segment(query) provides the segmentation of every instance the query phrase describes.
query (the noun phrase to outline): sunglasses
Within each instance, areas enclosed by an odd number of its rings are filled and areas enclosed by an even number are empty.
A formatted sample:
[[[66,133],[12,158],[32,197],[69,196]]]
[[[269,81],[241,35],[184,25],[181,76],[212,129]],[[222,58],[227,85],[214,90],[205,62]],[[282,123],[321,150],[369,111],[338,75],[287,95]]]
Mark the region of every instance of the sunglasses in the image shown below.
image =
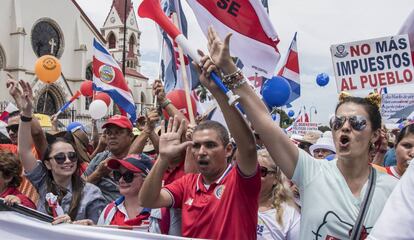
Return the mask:
[[[275,174],[276,172],[277,171],[271,170],[268,169],[268,168],[261,166],[260,165],[260,169],[261,177],[265,177],[269,174]]]
[[[19,128],[19,125],[17,124],[15,125],[7,126],[6,128],[7,132],[13,131],[11,132],[17,133]]]
[[[62,164],[68,159],[72,162],[76,162],[78,160],[76,152],[70,152],[66,153],[60,152],[48,159],[54,159],[58,164]]]
[[[113,173],[114,180],[118,183],[121,178],[122,177],[126,183],[131,183],[133,180],[135,176],[135,173],[131,171],[127,171],[122,174],[120,171],[114,170]],[[142,176],[144,177],[143,174]]]
[[[336,131],[340,129],[345,123],[348,119],[350,125],[353,129],[357,131],[361,131],[365,129],[367,125],[367,119],[363,116],[355,115],[357,116],[348,116],[350,117],[342,116],[333,116],[330,121],[330,128]]]

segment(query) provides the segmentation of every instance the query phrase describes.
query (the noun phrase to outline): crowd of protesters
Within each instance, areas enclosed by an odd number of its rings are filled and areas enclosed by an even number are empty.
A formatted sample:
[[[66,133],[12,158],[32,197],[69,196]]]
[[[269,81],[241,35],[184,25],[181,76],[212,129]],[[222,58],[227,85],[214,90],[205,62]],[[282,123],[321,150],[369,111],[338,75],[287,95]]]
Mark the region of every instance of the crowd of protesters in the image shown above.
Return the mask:
[[[414,157],[414,124],[408,120],[401,129],[389,131],[381,124],[379,95],[372,94],[364,98],[341,94],[333,116],[330,120],[330,132],[309,132],[304,136],[288,135],[271,118],[267,108],[247,82],[229,54],[230,34],[222,41],[210,27],[208,37],[208,55],[200,52],[201,62],[196,66],[201,84],[211,92],[222,112],[228,129],[218,122],[197,118],[196,124],[192,124],[166,97],[161,81],[154,81],[153,92],[159,107],[150,110],[133,124],[126,116],[114,115],[102,125],[102,135],[96,128],[89,137],[83,124],[71,123],[63,133],[56,129],[57,116],[52,116],[53,129],[44,133],[33,113],[33,93],[29,83],[10,78],[6,84],[19,111],[10,114],[7,127],[8,139],[0,145],[0,196],[7,205],[20,204],[54,217],[52,224],[139,226],[142,230],[154,233],[206,239],[382,239],[413,238],[414,170],[410,163]],[[245,116],[234,106],[229,105],[226,94],[208,77],[214,71],[221,75],[225,85],[240,97],[239,102],[244,111]],[[161,110],[170,116],[161,120]],[[135,124],[140,134],[133,132]]]

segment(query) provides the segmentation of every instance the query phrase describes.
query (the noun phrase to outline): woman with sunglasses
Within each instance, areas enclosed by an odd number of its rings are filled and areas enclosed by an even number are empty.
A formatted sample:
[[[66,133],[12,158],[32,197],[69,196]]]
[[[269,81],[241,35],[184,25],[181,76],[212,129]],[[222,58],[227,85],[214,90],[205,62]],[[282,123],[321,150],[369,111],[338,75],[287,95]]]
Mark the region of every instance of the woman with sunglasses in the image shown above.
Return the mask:
[[[97,187],[82,180],[79,173],[80,162],[72,144],[65,139],[59,138],[48,145],[41,161],[36,160],[31,150],[33,140],[30,131],[30,123],[32,119],[32,104],[33,100],[32,91],[30,84],[20,80],[20,84],[23,90],[22,108],[22,112],[18,134],[18,152],[24,168],[26,176],[37,190],[39,194],[38,211],[55,216],[54,225],[63,222],[71,222],[72,220],[91,219],[95,222],[98,220],[100,213],[105,205],[101,191]],[[57,197],[57,202],[61,207],[65,214],[57,216],[55,205],[49,205],[46,197],[50,192]]]
[[[402,129],[397,137],[396,141],[395,150],[396,160],[397,164],[395,166],[383,167],[373,164],[373,166],[379,170],[387,173],[395,178],[400,179],[405,172],[410,163],[414,157],[414,123],[411,123],[402,128]]]
[[[114,178],[119,184],[119,190],[122,196],[113,202],[107,205],[101,214],[97,225],[138,226],[142,226],[149,227],[149,219],[151,209],[141,207],[139,204],[138,197],[141,187],[145,179],[152,167],[152,160],[144,154],[139,154],[137,155],[129,155],[122,160],[114,159],[110,159],[107,164],[112,171]]]
[[[229,53],[230,33],[222,42],[214,30],[210,28],[208,34],[210,60],[203,58],[201,60],[213,61],[224,73],[225,85],[240,97],[240,103],[255,130],[260,136],[275,163],[287,177],[297,184],[300,191],[301,201],[301,222],[300,239],[362,239],[375,223],[389,195],[396,184],[396,180],[388,175],[374,171],[369,164],[369,154],[378,138],[381,124],[381,118],[378,106],[368,99],[356,97],[349,97],[338,103],[331,123],[337,159],[332,161],[319,161],[294,145],[279,126],[274,124],[266,107],[246,81],[241,71],[237,69]],[[369,207],[361,207],[366,193],[370,193],[367,199],[371,199]],[[361,224],[356,222],[361,209],[368,209],[360,213],[366,213]],[[367,190],[370,182],[375,183],[373,192]],[[376,180],[369,181],[369,176],[376,176]],[[354,230],[354,224],[357,229],[362,227],[362,230]]]
[[[285,178],[274,162],[271,158],[267,150],[263,149],[258,151],[258,160],[260,165],[261,177],[261,189],[259,197],[259,207],[257,233],[257,239],[268,239],[291,240],[299,239],[300,225],[300,214],[294,201],[292,192],[288,189],[288,183],[283,179]]]

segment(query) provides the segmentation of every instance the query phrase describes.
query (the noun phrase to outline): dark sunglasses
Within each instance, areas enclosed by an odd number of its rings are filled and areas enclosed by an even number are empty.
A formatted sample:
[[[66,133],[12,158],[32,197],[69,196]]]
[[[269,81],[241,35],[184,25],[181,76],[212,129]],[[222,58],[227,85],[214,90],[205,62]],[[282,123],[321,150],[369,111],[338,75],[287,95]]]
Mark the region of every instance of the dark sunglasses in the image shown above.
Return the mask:
[[[333,116],[330,121],[330,128],[336,131],[340,129],[345,123],[348,120],[352,128],[357,131],[361,131],[365,129],[367,125],[367,119],[363,116],[355,115],[357,116],[348,116],[350,117],[342,116]]]
[[[7,126],[6,128],[7,132],[14,131],[12,132],[17,133],[19,128],[19,125],[17,124],[15,125]]]
[[[118,183],[121,178],[122,177],[126,183],[131,183],[133,180],[135,176],[134,172],[130,171],[127,171],[122,174],[120,171],[114,170],[113,173],[114,180]]]
[[[268,168],[261,166],[260,165],[260,169],[261,177],[265,177],[269,174],[275,174],[276,172],[277,171],[271,170],[268,169]]]
[[[48,159],[53,159],[59,164],[63,164],[66,160],[67,157],[71,162],[76,162],[78,160],[76,152],[70,152],[66,153],[60,152]]]

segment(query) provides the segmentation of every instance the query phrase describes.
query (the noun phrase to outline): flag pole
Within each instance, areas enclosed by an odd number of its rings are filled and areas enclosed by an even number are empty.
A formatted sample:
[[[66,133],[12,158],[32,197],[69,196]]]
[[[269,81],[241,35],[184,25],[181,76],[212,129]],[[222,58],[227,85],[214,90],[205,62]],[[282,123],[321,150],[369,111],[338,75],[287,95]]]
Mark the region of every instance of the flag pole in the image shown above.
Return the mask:
[[[164,48],[164,38],[162,35],[161,38],[162,36],[160,50],[159,63],[158,70],[158,75],[157,73],[158,80],[162,81],[161,71],[162,71],[161,67],[162,67],[161,63],[163,58]],[[153,107],[156,108],[157,106],[157,98],[158,97],[154,96]]]
[[[182,75],[182,79],[184,87],[186,97],[186,101],[190,120],[190,124],[195,125],[195,120],[192,105],[188,80],[186,68],[183,51],[180,45],[177,44],[178,48],[180,65]],[[173,21],[176,26],[178,26],[178,18],[176,12],[172,14]]]

